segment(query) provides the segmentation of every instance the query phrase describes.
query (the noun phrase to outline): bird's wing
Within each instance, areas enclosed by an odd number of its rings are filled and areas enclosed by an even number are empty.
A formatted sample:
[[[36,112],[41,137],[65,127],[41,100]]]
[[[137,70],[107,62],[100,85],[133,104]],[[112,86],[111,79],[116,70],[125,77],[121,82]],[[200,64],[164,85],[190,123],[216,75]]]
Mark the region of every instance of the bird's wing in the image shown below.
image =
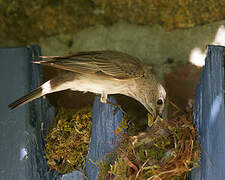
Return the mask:
[[[142,62],[137,58],[124,53],[119,52],[115,51],[91,51],[89,52],[80,52],[76,54],[64,56],[41,56],[41,58],[47,60],[41,61],[34,61],[34,63],[38,63],[40,64],[54,67],[70,71],[85,74],[93,74],[105,76],[114,78],[119,79],[128,79],[139,78],[144,74]]]

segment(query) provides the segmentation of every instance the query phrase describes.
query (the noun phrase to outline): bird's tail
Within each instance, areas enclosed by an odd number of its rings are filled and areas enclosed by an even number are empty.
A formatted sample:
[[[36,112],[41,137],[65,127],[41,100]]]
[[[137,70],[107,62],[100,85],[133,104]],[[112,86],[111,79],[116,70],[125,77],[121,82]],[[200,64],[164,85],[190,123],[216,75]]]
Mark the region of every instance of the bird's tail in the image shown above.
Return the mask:
[[[59,85],[53,82],[55,82],[55,79],[51,79],[53,80],[50,80],[46,82],[42,85],[36,89],[32,91],[26,95],[22,97],[8,105],[8,107],[11,111],[12,110],[25,104],[33,100],[50,93],[56,91],[57,91],[56,87]],[[60,89],[58,90],[63,90],[64,89]]]
[[[67,72],[48,81],[43,84],[38,88],[32,91],[28,94],[22,97],[8,105],[8,108],[11,110],[21,106],[33,100],[50,93],[64,90],[69,89],[70,89],[71,86],[70,81],[73,82],[75,75],[75,73]],[[63,83],[66,82],[66,84]]]
[[[25,104],[33,100],[42,96],[43,95],[42,91],[42,87],[39,87],[28,94],[22,97],[8,105],[8,107],[11,111],[12,110]]]

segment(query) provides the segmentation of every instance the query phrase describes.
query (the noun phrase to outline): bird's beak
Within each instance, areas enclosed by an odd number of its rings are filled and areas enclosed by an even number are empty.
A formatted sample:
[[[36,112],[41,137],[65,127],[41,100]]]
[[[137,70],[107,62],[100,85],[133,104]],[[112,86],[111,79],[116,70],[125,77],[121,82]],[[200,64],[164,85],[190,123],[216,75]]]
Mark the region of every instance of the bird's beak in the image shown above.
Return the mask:
[[[159,115],[157,111],[153,112],[155,111],[151,111],[151,113],[148,113],[148,126],[151,127]]]

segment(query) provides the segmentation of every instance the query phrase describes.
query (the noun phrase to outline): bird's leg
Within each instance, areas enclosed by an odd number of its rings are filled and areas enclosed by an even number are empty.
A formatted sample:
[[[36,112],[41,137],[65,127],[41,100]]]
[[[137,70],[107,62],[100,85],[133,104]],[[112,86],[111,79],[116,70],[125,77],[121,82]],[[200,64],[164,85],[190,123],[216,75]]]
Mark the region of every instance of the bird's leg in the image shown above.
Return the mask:
[[[101,97],[100,101],[103,103],[107,104],[107,95],[104,91],[101,95]]]
[[[100,100],[102,103],[109,104],[115,107],[115,110],[114,108],[113,113],[116,114],[119,109],[120,109],[123,114],[126,114],[126,112],[122,109],[120,105],[112,103],[112,102],[107,101],[107,95],[104,91],[101,95],[101,99]]]

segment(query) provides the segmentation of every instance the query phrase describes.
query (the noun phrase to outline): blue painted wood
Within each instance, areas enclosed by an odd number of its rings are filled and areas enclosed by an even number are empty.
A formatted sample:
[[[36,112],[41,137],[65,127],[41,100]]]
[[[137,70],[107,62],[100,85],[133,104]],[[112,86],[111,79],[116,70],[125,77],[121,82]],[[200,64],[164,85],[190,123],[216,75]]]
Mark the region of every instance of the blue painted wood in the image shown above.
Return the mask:
[[[70,173],[65,174],[62,176],[62,180],[84,180],[84,176],[83,176],[82,172],[75,170],[77,171],[74,171]]]
[[[206,59],[206,63],[203,69],[203,72],[201,76],[200,82],[197,88],[196,93],[195,103],[194,110],[194,122],[200,134],[201,154],[200,171],[196,174],[195,179],[208,180],[225,180],[225,126],[224,91],[224,55],[225,47],[220,46],[216,46],[210,45],[208,47],[208,51]]]
[[[13,112],[9,112],[7,107],[8,103],[14,100],[26,91],[29,85],[27,80],[24,83],[24,77],[28,77],[28,72],[24,70],[28,68],[27,64],[23,59],[28,57],[27,49],[25,48],[6,49],[2,48],[0,52],[1,63],[0,68],[1,86],[0,91],[1,96],[0,107],[0,140],[1,144],[0,151],[0,175],[1,179],[16,179],[20,180],[25,179],[23,174],[25,171],[25,165],[23,159],[26,158],[26,150],[24,153],[23,148],[26,147],[25,140],[26,137],[25,132],[25,124],[23,116],[26,112],[25,108],[20,109]]]
[[[33,101],[28,104],[30,117],[29,118],[29,125],[31,125],[33,129],[28,128],[27,131],[33,130],[29,133],[33,136],[28,139],[27,146],[28,152],[32,152],[29,158],[30,160],[27,166],[27,171],[33,170],[31,176],[33,180],[45,179],[47,180],[60,179],[61,176],[55,171],[49,171],[46,161],[44,157],[44,137],[48,134],[47,129],[56,115],[56,111],[54,107],[49,105],[47,99],[40,98]],[[30,87],[29,91],[36,88],[42,84],[42,67],[39,65],[33,64],[30,62],[28,62],[30,66],[28,70],[30,75],[29,81]],[[41,51],[39,46],[30,46],[26,48],[30,49],[30,61],[33,61],[32,57],[36,57],[41,55]]]
[[[91,142],[90,142],[88,155],[86,159],[86,169],[85,167],[87,178],[88,176],[88,180],[96,180],[97,175],[98,173],[98,169],[95,164],[92,163],[95,162],[99,162],[97,161],[103,160],[106,154],[111,152],[114,150],[115,144],[116,139],[118,139],[116,135],[113,131],[117,129],[119,126],[122,120],[123,115],[121,111],[120,110],[115,114],[113,114],[113,110],[116,108],[111,105],[100,103],[100,97],[96,97],[94,103],[93,108],[92,123],[92,127]],[[116,104],[116,100],[113,97],[109,96],[108,101],[112,102]],[[93,162],[91,162],[92,159]]]
[[[49,173],[43,154],[43,134],[46,132],[41,130],[42,122],[44,122],[43,128],[55,117],[55,110],[47,104],[46,100],[39,99],[13,111],[9,111],[7,105],[14,100],[28,92],[39,85],[41,80],[40,76],[42,68],[31,64],[32,56],[36,56],[40,55],[40,48],[37,46],[29,46],[31,47],[9,48],[0,48],[0,57],[1,61],[0,70],[1,85],[0,92],[1,96],[0,107],[1,107],[0,112],[1,115],[0,120],[0,163],[0,179],[9,180],[52,180],[54,176],[54,173]]]

